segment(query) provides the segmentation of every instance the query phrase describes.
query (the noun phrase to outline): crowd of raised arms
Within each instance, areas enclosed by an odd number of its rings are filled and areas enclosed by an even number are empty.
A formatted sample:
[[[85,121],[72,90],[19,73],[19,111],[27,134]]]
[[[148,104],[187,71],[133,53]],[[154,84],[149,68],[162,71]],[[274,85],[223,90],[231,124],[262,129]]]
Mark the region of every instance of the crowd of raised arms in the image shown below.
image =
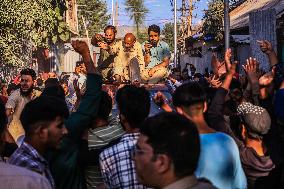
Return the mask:
[[[100,54],[96,65],[92,60],[87,42],[77,40],[72,42],[72,48],[81,55],[82,61],[77,61],[74,73],[57,75],[53,72],[36,74],[31,68],[22,69],[17,77],[8,82],[1,78],[0,89],[0,189],[18,188],[29,189],[141,189],[147,188],[170,189],[260,189],[265,188],[284,189],[284,65],[279,62],[270,42],[259,38],[259,47],[267,57],[267,64],[271,69],[266,72],[261,70],[257,59],[252,57],[241,63],[232,60],[232,52],[230,48],[224,52],[224,63],[219,62],[215,55],[212,56],[212,71],[206,70],[202,73],[197,73],[194,66],[188,63],[184,69],[177,68],[169,69],[171,55],[168,44],[160,39],[160,27],[152,24],[148,29],[148,40],[140,44],[132,33],[127,33],[123,40],[116,39],[116,27],[107,25],[103,35],[97,33],[92,39],[92,45],[100,48]]]

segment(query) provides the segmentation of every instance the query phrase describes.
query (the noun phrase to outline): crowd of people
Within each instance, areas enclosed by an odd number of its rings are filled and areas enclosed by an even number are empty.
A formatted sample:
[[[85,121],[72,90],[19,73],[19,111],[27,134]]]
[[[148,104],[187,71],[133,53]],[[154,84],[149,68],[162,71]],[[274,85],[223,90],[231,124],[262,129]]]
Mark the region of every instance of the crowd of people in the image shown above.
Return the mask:
[[[0,126],[0,152],[1,156],[0,167],[0,180],[1,188],[73,189],[112,188],[130,189],[149,188],[174,189],[225,189],[284,188],[284,67],[278,60],[275,52],[268,41],[259,41],[259,48],[267,55],[271,69],[267,74],[262,72],[256,59],[250,57],[243,66],[245,76],[237,72],[238,62],[232,60],[232,53],[229,48],[225,53],[225,60],[222,65],[212,57],[213,72],[197,73],[193,65],[188,64],[184,70],[177,68],[169,70],[170,52],[167,44],[160,40],[160,28],[153,24],[148,30],[149,40],[140,45],[132,33],[126,34],[123,40],[116,40],[116,28],[108,25],[104,31],[104,36],[98,34],[93,37],[92,44],[101,48],[100,56],[97,66],[93,63],[88,46],[84,41],[72,41],[72,47],[82,56],[82,61],[77,62],[74,73],[57,76],[55,72],[38,74],[30,68],[21,70],[19,76],[8,85],[1,81]],[[163,92],[157,92],[154,96],[150,95],[149,84],[156,84],[162,82],[167,86],[172,98],[168,100]],[[151,101],[162,110],[151,117]],[[104,88],[104,83],[112,82],[116,89]]]

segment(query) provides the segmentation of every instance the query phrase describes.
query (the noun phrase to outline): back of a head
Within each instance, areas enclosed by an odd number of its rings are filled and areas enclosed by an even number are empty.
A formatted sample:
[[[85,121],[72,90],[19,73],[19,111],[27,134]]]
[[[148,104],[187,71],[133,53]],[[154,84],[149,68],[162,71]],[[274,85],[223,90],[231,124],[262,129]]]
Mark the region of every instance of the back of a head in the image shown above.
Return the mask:
[[[103,91],[101,93],[101,98],[98,111],[97,116],[98,117],[105,120],[108,120],[108,117],[112,109],[112,99],[107,92]]]
[[[179,178],[190,175],[192,175],[197,167],[200,151],[200,144],[199,135],[196,127],[193,122],[192,122],[183,116],[175,113],[168,113],[164,112],[152,117],[146,119],[143,123],[140,130],[141,134],[147,136],[147,143],[153,147],[154,154],[165,154],[170,157],[172,161],[174,169],[175,175]]]
[[[173,103],[175,107],[180,107],[185,106],[183,107],[188,107],[192,105],[198,104],[206,102],[206,92],[198,82],[191,82],[184,84],[177,88],[174,93],[173,96]]]
[[[7,122],[8,124],[8,120],[7,118],[4,104],[0,101],[0,135],[1,135],[3,131],[6,126]],[[1,138],[0,140],[1,142]]]
[[[271,119],[269,114],[267,110],[259,106],[254,105],[248,102],[243,102],[242,104],[238,106],[237,111],[247,131],[249,138],[259,139],[257,140],[262,139],[265,134],[267,134],[270,129],[271,125]]]
[[[148,117],[150,110],[150,95],[148,91],[145,88],[132,85],[127,85],[117,91],[116,97],[116,101],[118,105],[118,108],[120,112],[126,119],[132,128],[138,128],[141,123]]]
[[[47,88],[48,87],[59,86],[60,84],[57,78],[48,78],[45,82],[45,87]]]
[[[42,96],[50,96],[59,98],[63,100],[65,100],[65,95],[64,90],[61,85],[57,85],[59,86],[54,86],[46,87],[43,91],[41,95]]]
[[[20,120],[25,131],[27,137],[31,135],[34,130],[39,126],[39,123],[47,123],[55,120],[58,116],[66,118],[70,115],[68,109],[64,100],[55,97],[49,96],[41,96],[26,104],[20,116]]]

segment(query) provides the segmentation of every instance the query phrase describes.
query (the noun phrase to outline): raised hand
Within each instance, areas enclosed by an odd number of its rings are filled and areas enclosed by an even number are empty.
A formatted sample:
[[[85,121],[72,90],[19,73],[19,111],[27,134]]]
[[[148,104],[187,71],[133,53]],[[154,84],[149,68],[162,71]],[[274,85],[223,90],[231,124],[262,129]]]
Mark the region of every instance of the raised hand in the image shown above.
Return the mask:
[[[232,52],[230,48],[226,50],[225,55],[225,62],[227,70],[229,70],[231,66],[231,62]]]
[[[166,104],[166,99],[165,95],[161,92],[159,92],[161,91],[157,92],[153,98],[154,101],[156,105],[160,106],[160,107]]]
[[[269,72],[265,74],[259,78],[259,85],[263,87],[268,87],[273,82],[273,78],[274,78],[273,72]]]
[[[273,52],[273,48],[271,43],[269,41],[265,40],[258,40],[257,42],[259,45],[262,52],[266,54],[269,54]]]
[[[229,71],[228,69],[228,74],[232,75],[233,77],[236,73],[236,69],[238,64],[238,61],[234,61],[233,65],[232,63],[231,65]]]
[[[250,82],[253,83],[258,82],[259,76],[260,78],[259,68],[259,64],[255,58],[249,57],[251,58],[247,59],[246,64],[242,66],[246,73]]]
[[[84,55],[88,55],[90,53],[89,48],[86,42],[77,40],[73,41],[72,40],[71,44],[75,51],[82,55],[82,56]]]
[[[147,53],[149,53],[151,48],[152,48],[152,45],[151,44],[146,42],[144,45],[145,51]]]
[[[110,50],[110,46],[105,42],[98,42],[98,45],[101,49],[108,50],[106,51]]]
[[[210,77],[207,79],[210,84],[211,87],[215,88],[219,88],[222,84],[222,83],[217,76],[214,75],[214,76],[210,78]]]
[[[95,46],[96,46],[99,44],[97,43],[103,41],[103,36],[100,34],[96,34],[92,37],[91,42],[91,44]]]

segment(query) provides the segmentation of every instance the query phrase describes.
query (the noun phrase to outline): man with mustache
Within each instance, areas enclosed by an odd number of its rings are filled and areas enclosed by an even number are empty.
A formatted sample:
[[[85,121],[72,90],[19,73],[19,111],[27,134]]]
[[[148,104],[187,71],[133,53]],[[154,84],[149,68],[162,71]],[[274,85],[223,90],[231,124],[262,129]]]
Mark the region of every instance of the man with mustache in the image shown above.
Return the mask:
[[[103,37],[102,35],[98,34],[94,35],[91,41],[92,45],[99,47],[100,47],[100,55],[97,63],[98,67],[98,69],[101,73],[103,77],[103,78],[107,80],[111,78],[113,69],[113,64],[115,56],[116,55],[111,54],[106,50],[104,49],[102,45],[105,43],[110,47],[114,47],[118,45],[118,42],[121,40],[117,40],[116,37],[117,31],[115,27],[111,25],[109,25],[105,27],[104,32],[105,36]]]
[[[8,116],[9,124],[8,129],[14,139],[18,144],[18,146],[21,142],[25,133],[24,132],[23,128],[19,120],[20,115],[25,105],[30,101],[34,99],[40,95],[40,92],[34,89],[34,83],[36,79],[36,74],[34,70],[32,69],[26,68],[28,69],[23,69],[20,73],[20,77],[21,79],[20,84],[20,88],[16,90],[10,95],[6,104],[6,115]]]
[[[170,52],[169,45],[165,42],[160,40],[160,27],[156,25],[150,25],[148,29],[149,40],[145,42],[142,44],[144,55],[144,59],[146,68],[142,76],[142,80],[147,83],[153,84],[157,83],[163,79],[168,75],[168,67],[170,59],[171,54]]]

